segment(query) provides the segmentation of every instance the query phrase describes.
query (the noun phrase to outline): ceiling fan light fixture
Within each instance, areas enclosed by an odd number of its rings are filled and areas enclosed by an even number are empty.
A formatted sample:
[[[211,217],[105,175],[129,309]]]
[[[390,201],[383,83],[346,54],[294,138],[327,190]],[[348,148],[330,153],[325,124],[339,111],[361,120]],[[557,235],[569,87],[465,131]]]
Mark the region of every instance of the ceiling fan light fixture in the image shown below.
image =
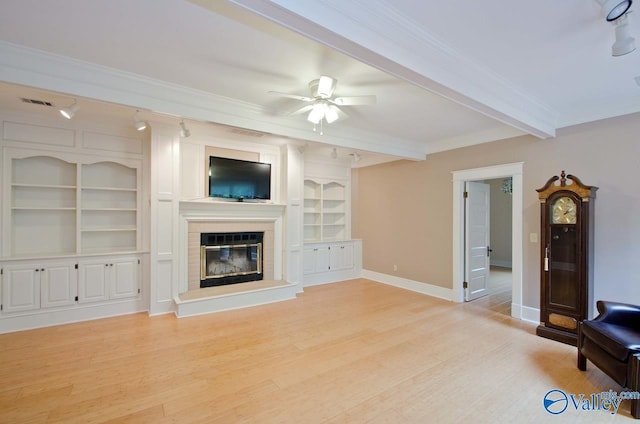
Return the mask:
[[[325,105],[324,117],[329,124],[334,122],[339,118],[338,109],[336,106],[332,105]]]
[[[318,81],[317,96],[324,98],[330,98],[333,93],[335,86],[336,80],[331,77],[322,75]]]
[[[73,117],[79,108],[79,107],[76,101],[74,99],[74,103],[68,107],[60,109],[60,113],[64,118],[69,119],[73,118]]]
[[[318,124],[324,117],[324,105],[321,103],[316,103],[311,110],[307,118],[308,121],[313,123],[314,124]]]
[[[597,0],[601,6],[601,11],[607,21],[610,22],[614,21],[620,18],[626,14],[632,4],[632,0]]]
[[[636,49],[635,44],[635,39],[631,36],[631,32],[628,23],[626,15],[623,18],[616,21],[615,34],[615,41],[612,47],[612,56],[616,57],[625,55],[632,52]]]

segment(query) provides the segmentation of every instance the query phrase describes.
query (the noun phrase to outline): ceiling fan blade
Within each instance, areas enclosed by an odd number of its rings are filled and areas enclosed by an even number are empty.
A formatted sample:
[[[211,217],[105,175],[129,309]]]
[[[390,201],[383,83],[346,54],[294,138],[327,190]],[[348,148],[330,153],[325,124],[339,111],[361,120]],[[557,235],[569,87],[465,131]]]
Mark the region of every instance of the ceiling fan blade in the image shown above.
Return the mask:
[[[339,119],[342,120],[346,119],[350,116],[347,114],[339,108],[335,106],[332,106],[336,109]]]
[[[272,91],[268,91],[269,94],[276,95],[282,97],[284,97],[298,100],[308,102],[313,101],[314,99],[310,97],[303,96]]]
[[[311,110],[313,107],[313,105],[306,105],[302,107],[287,113],[287,115],[296,115],[304,113]]]
[[[288,103],[279,107],[275,110],[276,114],[280,116],[284,116],[297,115],[303,113],[312,109],[313,105],[311,104],[302,105],[296,102],[286,102]]]
[[[340,106],[363,105],[371,105],[376,103],[376,95],[365,95],[363,96],[356,96],[342,97],[338,97],[330,101],[335,104]]]

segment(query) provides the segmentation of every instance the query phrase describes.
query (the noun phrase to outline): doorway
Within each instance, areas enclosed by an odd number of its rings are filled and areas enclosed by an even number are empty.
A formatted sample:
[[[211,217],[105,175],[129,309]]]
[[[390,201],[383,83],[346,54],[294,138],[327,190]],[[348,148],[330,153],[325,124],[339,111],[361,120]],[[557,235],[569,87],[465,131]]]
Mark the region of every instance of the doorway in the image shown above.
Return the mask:
[[[464,301],[464,292],[463,283],[465,276],[465,233],[464,194],[466,182],[511,178],[512,183],[511,236],[511,293],[511,316],[522,319],[522,234],[523,230],[522,221],[523,198],[522,200],[523,162],[515,163],[482,168],[478,168],[453,172],[453,289],[454,293],[453,300],[459,302]]]

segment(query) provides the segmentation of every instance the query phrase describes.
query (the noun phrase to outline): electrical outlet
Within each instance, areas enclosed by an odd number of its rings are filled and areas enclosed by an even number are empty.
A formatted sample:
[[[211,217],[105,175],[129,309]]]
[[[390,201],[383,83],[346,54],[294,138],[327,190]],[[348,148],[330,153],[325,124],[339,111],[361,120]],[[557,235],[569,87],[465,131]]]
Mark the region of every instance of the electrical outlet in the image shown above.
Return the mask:
[[[393,271],[397,271],[398,269],[397,265],[395,263],[393,266]]]
[[[537,243],[538,241],[538,234],[536,233],[530,233],[530,242],[533,243]]]

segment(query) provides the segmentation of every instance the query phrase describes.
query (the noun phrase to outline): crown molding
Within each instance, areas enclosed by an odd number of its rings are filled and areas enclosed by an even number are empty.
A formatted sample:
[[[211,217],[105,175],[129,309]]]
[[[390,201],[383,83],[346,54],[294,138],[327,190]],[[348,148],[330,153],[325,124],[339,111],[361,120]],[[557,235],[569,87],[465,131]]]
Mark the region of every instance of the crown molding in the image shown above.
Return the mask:
[[[59,55],[6,42],[0,40],[0,81],[23,85],[121,105],[165,115],[205,122],[211,122],[309,141],[332,144],[338,146],[415,160],[422,160],[426,157],[423,146],[413,140],[395,139],[373,133],[327,126],[323,135],[313,132],[307,122],[290,117],[280,117],[260,106],[211,93]]]
[[[440,41],[407,17],[402,15],[389,2],[382,0],[354,0],[346,2],[341,0],[309,0],[302,2],[295,0],[229,0],[233,3],[390,74],[403,79],[520,130],[540,138],[554,137],[557,124],[557,112],[491,70],[474,63]],[[212,0],[193,0],[192,2],[204,6]]]

